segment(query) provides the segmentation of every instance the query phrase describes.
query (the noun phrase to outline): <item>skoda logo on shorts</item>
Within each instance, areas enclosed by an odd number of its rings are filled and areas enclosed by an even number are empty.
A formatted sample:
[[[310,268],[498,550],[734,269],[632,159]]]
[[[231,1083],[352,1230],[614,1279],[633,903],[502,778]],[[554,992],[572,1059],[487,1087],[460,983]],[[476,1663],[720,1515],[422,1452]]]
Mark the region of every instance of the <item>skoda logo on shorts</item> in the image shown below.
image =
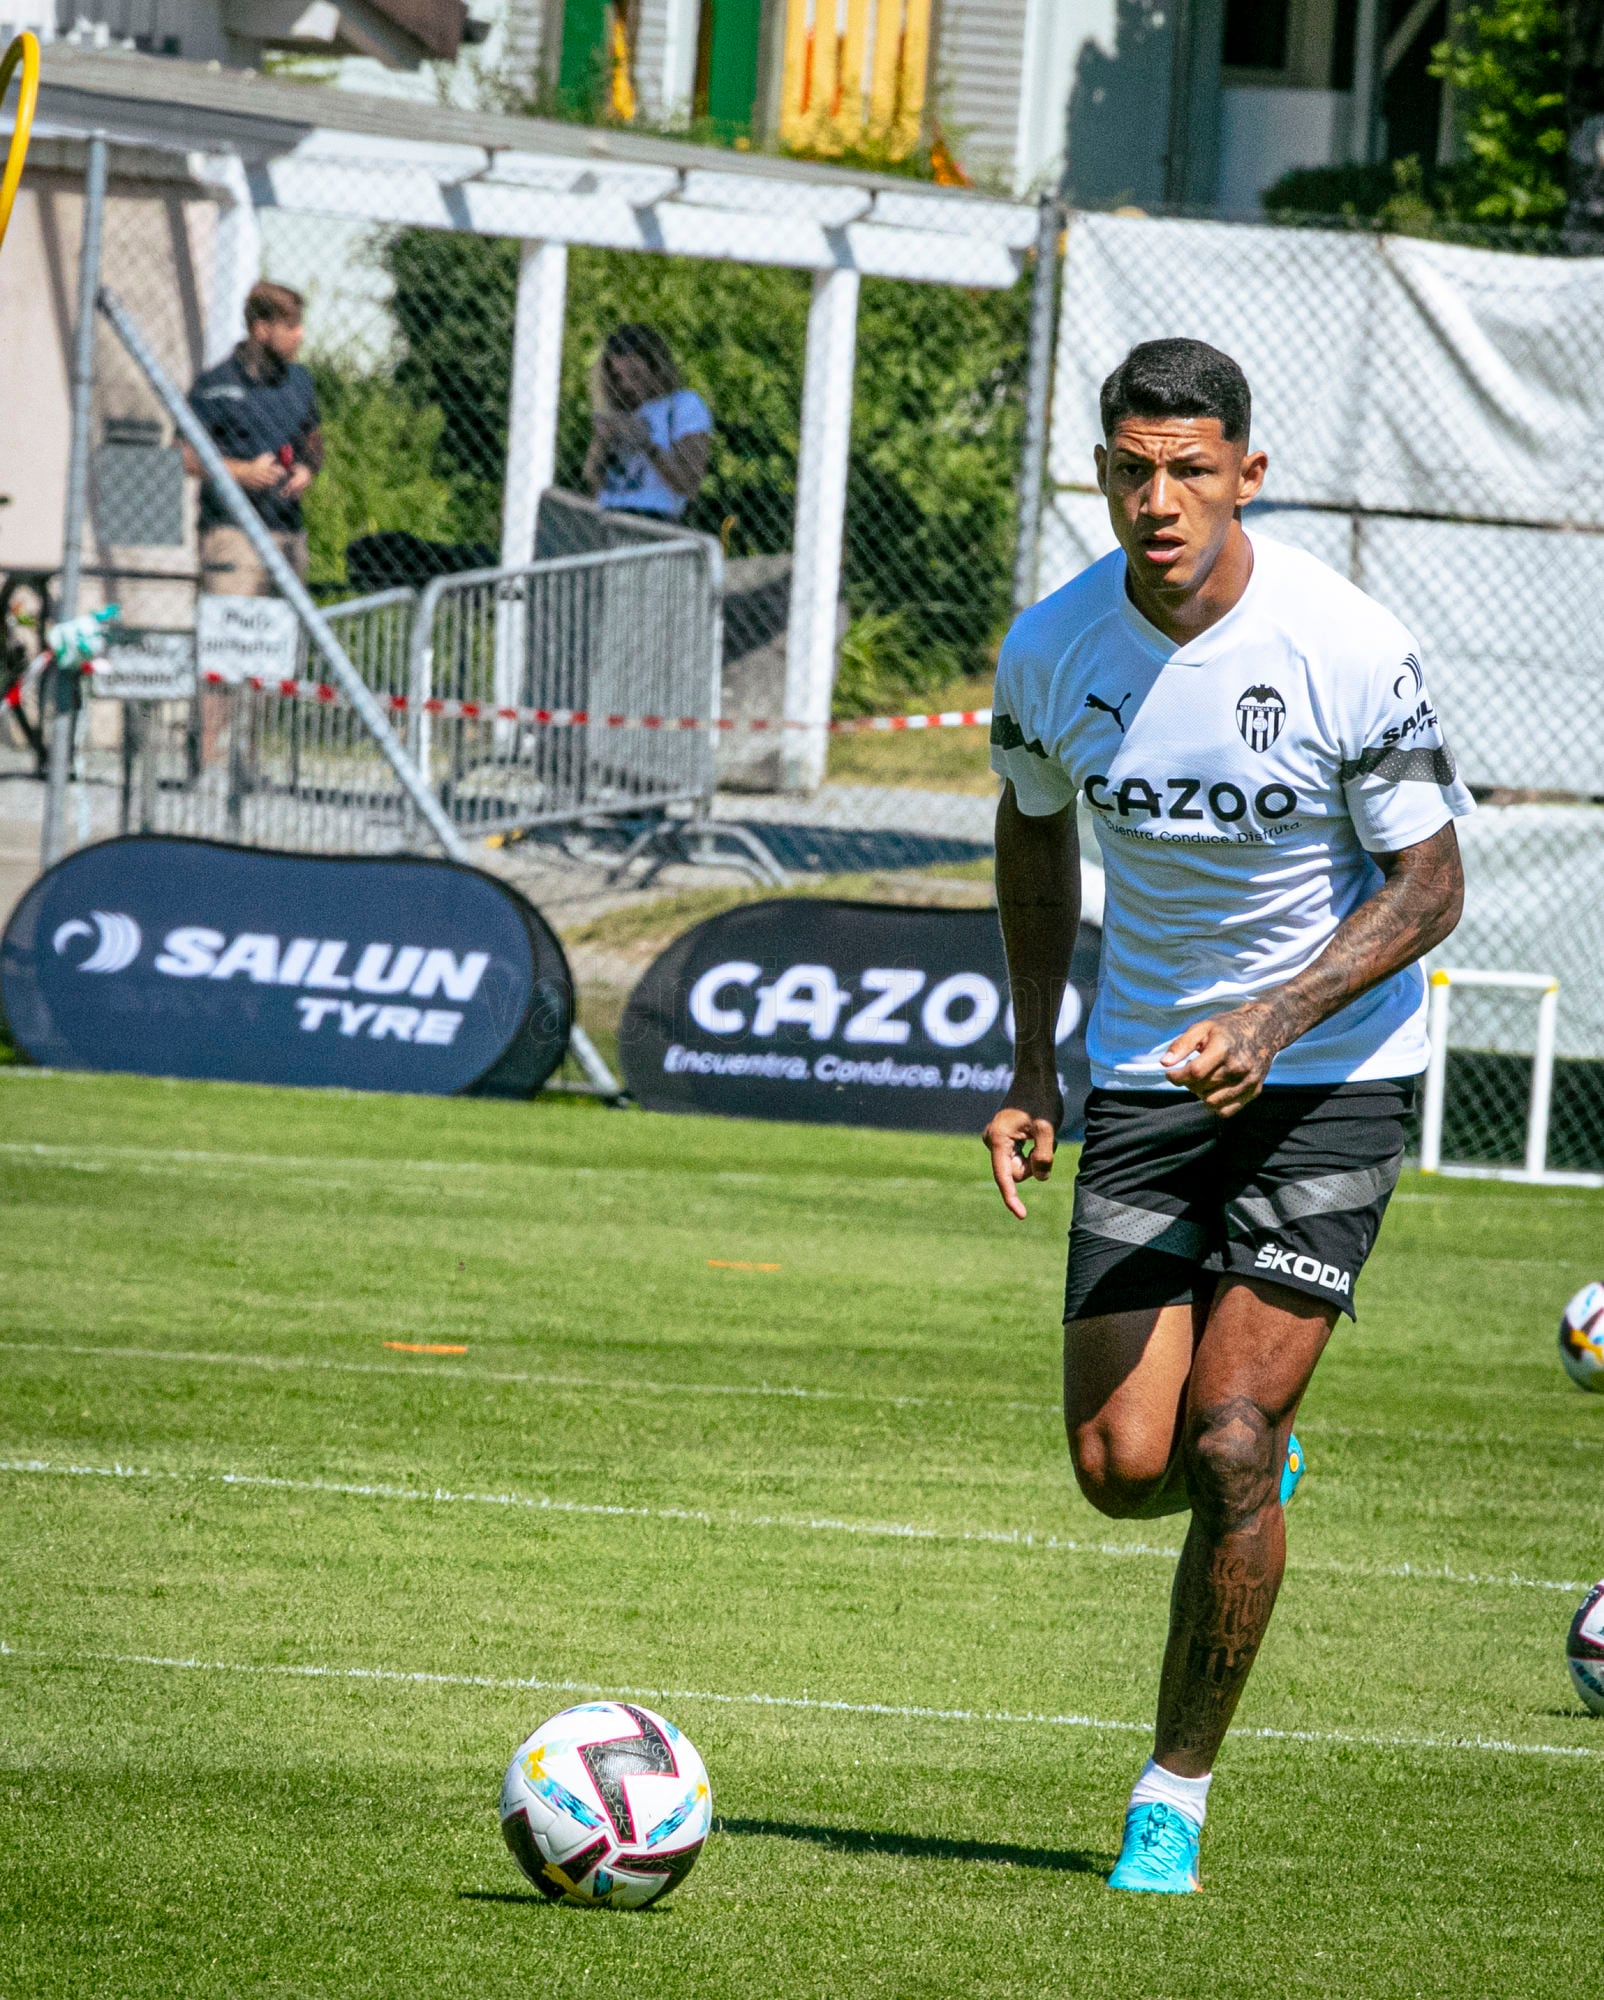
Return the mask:
[[[142,941],[140,927],[130,915],[92,909],[89,921],[74,917],[58,925],[52,937],[53,951],[62,957],[78,939],[93,939],[93,948],[77,962],[77,970],[84,973],[107,974],[126,970],[138,956]]]
[[[1285,719],[1285,704],[1277,690],[1264,684],[1249,687],[1239,699],[1236,710],[1238,728],[1245,742],[1256,752],[1266,751],[1279,738]]]

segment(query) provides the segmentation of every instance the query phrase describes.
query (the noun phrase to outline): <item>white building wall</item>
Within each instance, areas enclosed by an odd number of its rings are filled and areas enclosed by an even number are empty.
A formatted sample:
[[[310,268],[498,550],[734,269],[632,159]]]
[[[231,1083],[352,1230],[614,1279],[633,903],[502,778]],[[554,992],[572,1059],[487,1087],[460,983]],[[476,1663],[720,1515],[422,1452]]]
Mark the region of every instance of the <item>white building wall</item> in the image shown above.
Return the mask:
[[[654,123],[684,122],[688,119],[694,86],[700,0],[640,0],[633,73],[642,116]]]
[[[1254,218],[1261,213],[1261,194],[1291,168],[1337,164],[1348,156],[1350,94],[1318,89],[1230,85],[1221,91],[1220,154],[1217,204],[1228,215]]]
[[[1111,47],[1115,31],[1116,0],[1029,0],[1023,50],[1014,182],[1015,191],[1023,193],[1056,183],[1063,173],[1070,99],[1082,50],[1089,40]]]
[[[999,175],[1010,189],[1017,185],[1021,95],[1029,0],[941,0],[938,47],[932,67],[933,101],[955,151],[967,169],[987,178]]]
[[[0,51],[8,46],[15,35],[25,30],[33,32],[42,42],[53,39],[55,32],[55,13],[54,0],[0,0]]]

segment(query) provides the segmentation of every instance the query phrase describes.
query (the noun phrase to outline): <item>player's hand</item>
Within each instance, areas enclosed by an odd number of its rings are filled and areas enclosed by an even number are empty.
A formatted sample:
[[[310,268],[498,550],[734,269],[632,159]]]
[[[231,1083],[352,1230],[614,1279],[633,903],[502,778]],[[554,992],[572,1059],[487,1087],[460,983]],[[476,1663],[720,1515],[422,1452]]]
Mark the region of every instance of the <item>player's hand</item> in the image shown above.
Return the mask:
[[[303,463],[296,462],[288,472],[279,491],[280,497],[288,501],[297,500],[307,491],[313,481],[314,475],[312,469]]]
[[[1200,1022],[1177,1037],[1159,1057],[1171,1081],[1183,1085],[1221,1118],[1232,1116],[1254,1100],[1261,1090],[1271,1062],[1283,1044],[1275,1029],[1269,1009],[1261,1005],[1248,1005]]]
[[[1018,1218],[1025,1219],[1027,1212],[1018,1192],[1018,1183],[1030,1178],[1043,1181],[1050,1177],[1057,1131],[1063,1115],[1062,1099],[1056,1082],[1038,1089],[1016,1089],[988,1125],[982,1137],[991,1154],[992,1172],[1005,1206]]]

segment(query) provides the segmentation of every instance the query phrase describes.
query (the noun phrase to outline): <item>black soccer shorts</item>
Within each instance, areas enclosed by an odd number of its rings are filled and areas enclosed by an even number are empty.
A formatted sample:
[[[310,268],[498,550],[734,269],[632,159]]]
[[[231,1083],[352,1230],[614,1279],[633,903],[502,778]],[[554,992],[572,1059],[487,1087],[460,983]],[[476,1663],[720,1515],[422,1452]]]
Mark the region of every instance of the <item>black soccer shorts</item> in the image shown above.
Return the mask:
[[[1065,1303],[1066,1320],[1211,1299],[1221,1273],[1255,1276],[1331,1303],[1354,1318],[1353,1292],[1397,1180],[1414,1092],[1412,1079],[1315,1087],[1270,1087],[1238,1114],[1223,1120],[1188,1093],[1093,1090],[1087,1102],[1085,1138],[1075,1186]]]

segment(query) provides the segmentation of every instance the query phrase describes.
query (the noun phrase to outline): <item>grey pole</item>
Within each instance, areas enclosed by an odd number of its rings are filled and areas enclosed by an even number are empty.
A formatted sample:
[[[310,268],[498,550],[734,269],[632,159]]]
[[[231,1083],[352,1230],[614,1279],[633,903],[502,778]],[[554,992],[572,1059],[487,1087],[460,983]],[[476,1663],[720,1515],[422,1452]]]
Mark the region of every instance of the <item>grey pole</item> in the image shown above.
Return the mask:
[[[1016,548],[1013,581],[1013,603],[1016,614],[1035,601],[1042,491],[1045,474],[1052,375],[1059,237],[1065,224],[1065,205],[1056,194],[1044,193],[1040,200],[1036,260],[1030,308],[1025,417],[1020,464]]]
[[[89,138],[78,277],[77,309],[71,370],[71,427],[64,525],[63,561],[57,610],[58,621],[70,621],[78,615],[84,530],[88,495],[88,458],[92,409],[95,302],[99,282],[109,151],[104,132],[95,132]],[[60,858],[64,847],[66,785],[72,760],[77,707],[76,667],[56,667],[49,674],[52,713],[49,738],[47,787],[41,844],[41,866],[48,868]]]
[[[451,859],[467,862],[470,855],[460,833],[406,753],[389,720],[240,487],[227,470],[217,446],[167,376],[122,303],[107,287],[99,291],[99,306],[191,448],[215,494],[231,514],[275,584],[327,662],[333,678],[349,700],[416,809]]]

